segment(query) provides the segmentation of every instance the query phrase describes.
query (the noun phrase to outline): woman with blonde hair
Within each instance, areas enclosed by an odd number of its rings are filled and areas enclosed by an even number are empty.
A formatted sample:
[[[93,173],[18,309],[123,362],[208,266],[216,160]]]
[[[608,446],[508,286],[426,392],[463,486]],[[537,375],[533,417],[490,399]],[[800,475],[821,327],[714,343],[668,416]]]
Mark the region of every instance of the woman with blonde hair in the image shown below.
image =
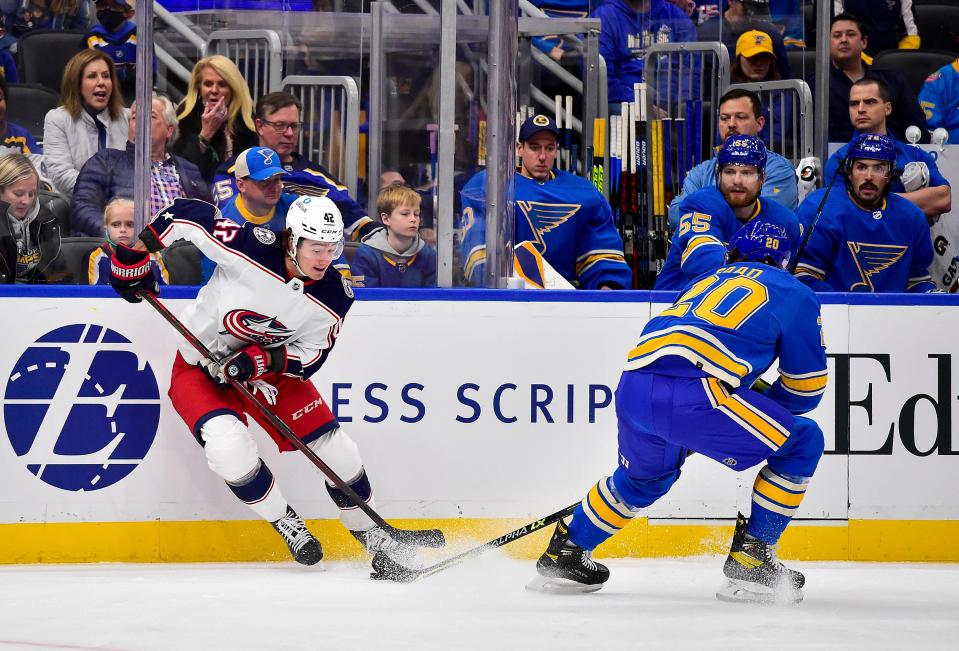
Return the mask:
[[[70,59],[64,71],[61,89],[61,106],[48,112],[44,122],[44,159],[50,179],[60,192],[71,196],[79,172],[85,162],[101,148],[125,149],[127,138],[129,112],[124,106],[113,60],[104,52],[87,49],[79,52]]]
[[[54,215],[38,201],[39,175],[28,157],[19,153],[12,153],[0,158],[0,283],[29,283],[72,282],[60,255],[61,241],[60,228]]]
[[[173,148],[174,152],[196,164],[207,182],[212,183],[217,166],[237,153],[259,144],[254,122],[253,102],[245,80],[235,64],[228,58],[222,55],[212,55],[199,60],[193,69],[186,96],[180,105],[179,121],[180,137]]]

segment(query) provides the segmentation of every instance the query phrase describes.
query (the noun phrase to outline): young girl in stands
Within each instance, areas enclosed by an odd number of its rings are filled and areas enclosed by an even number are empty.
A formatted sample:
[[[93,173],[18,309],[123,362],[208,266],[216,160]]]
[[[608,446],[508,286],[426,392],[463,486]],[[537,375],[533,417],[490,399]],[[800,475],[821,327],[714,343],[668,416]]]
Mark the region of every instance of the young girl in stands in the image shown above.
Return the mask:
[[[395,184],[381,190],[377,202],[377,210],[386,228],[375,232],[361,244],[351,266],[355,286],[376,287],[433,287],[436,283],[436,250],[419,237],[421,196],[417,192],[405,185]]]
[[[69,283],[72,279],[60,254],[61,244],[60,228],[54,215],[38,201],[39,175],[28,157],[19,153],[11,153],[0,158],[0,283],[12,284]]]
[[[91,252],[88,265],[88,285],[110,285],[110,264],[111,256],[116,245],[132,246],[135,239],[134,203],[130,199],[122,198],[114,198],[106,206],[104,210],[104,225],[106,240],[101,247]],[[154,259],[151,264],[152,271],[159,284],[169,284],[169,274],[162,261],[157,255],[153,255]]]

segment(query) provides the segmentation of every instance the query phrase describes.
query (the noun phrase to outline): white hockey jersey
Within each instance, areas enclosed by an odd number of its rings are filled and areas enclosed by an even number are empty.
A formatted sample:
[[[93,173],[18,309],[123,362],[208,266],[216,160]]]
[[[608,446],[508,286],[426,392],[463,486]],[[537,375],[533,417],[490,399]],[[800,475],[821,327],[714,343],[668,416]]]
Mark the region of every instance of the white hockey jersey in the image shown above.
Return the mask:
[[[351,282],[331,267],[320,281],[306,281],[288,276],[284,261],[285,254],[279,238],[273,231],[248,223],[240,224],[221,216],[216,207],[201,200],[178,198],[171,205],[160,211],[139,237],[152,253],[184,238],[193,243],[217,265],[210,282],[200,290],[196,300],[182,315],[181,321],[220,359],[253,343],[285,357],[282,374],[307,379],[320,368],[332,349],[344,318],[354,300]],[[185,341],[180,347],[180,353],[188,363],[198,364],[201,356]]]

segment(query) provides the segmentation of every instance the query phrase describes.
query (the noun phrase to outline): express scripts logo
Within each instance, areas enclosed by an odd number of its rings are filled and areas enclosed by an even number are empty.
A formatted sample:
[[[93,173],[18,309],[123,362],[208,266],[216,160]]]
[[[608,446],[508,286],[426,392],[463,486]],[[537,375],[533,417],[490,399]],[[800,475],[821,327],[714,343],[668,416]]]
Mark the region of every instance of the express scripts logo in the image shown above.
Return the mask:
[[[3,401],[3,411],[7,436],[18,459],[34,475],[47,484],[66,491],[93,491],[112,485],[129,475],[145,457],[155,440],[160,417],[160,399],[157,381],[149,364],[141,360],[128,339],[114,330],[99,325],[75,324],[58,328],[41,336],[22,353],[7,378]]]

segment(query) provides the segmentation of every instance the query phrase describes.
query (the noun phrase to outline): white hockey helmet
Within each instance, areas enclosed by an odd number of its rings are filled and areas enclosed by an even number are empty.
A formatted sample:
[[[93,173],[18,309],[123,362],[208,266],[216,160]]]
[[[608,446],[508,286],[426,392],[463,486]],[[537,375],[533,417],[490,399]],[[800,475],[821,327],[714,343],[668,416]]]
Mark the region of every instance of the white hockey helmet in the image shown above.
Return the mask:
[[[321,242],[338,244],[333,256],[334,260],[342,255],[344,240],[344,228],[342,216],[334,202],[327,197],[301,196],[290,205],[286,215],[286,225],[290,230],[289,248],[287,252],[296,266],[296,254],[299,243],[302,239]]]

